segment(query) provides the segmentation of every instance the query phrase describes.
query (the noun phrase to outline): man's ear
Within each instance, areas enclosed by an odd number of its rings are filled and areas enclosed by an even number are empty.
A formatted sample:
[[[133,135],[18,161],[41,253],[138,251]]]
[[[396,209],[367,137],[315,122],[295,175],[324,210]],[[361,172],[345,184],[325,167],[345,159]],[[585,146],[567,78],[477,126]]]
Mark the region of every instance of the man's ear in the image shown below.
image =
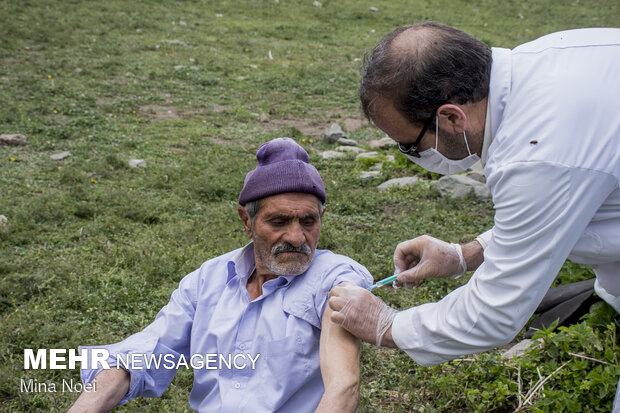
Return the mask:
[[[243,206],[239,205],[238,208],[238,213],[242,222],[245,231],[248,238],[252,239],[251,219],[247,211]]]
[[[323,215],[324,215],[325,211],[327,208],[324,204],[323,209],[323,210],[320,215],[320,219],[322,219]]]
[[[437,109],[438,124],[439,128],[453,134],[461,134],[467,129],[468,119],[466,114],[460,105],[456,104],[444,104]]]

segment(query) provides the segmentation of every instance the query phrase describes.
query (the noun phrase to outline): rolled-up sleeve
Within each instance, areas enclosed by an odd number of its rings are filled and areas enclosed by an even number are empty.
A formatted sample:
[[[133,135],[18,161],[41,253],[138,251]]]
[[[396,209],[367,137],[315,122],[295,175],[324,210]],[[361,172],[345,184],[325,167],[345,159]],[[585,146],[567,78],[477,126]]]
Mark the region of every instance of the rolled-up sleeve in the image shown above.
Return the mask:
[[[196,305],[198,275],[199,270],[186,276],[180,283],[178,288],[174,291],[168,304],[161,309],[152,323],[143,330],[118,343],[100,346],[80,346],[80,353],[85,350],[104,349],[108,351],[110,356],[107,362],[111,368],[120,367],[124,368],[130,373],[131,379],[129,391],[118,405],[121,405],[136,397],[158,397],[164,392],[176,374],[176,369],[167,367],[176,366],[176,361],[182,355],[187,358],[190,350],[190,336]],[[81,377],[84,383],[90,383],[102,369],[97,366],[88,366],[92,368],[81,368]],[[132,354],[139,355],[138,360],[159,361],[148,366],[143,362],[139,362],[132,365],[126,361],[131,359]]]
[[[400,312],[393,321],[392,335],[396,344],[421,365],[432,365],[447,361],[459,356],[487,350],[510,341],[523,327],[550,286],[573,247],[599,207],[618,184],[616,177],[601,172],[541,162],[520,162],[503,167],[489,179],[496,210],[494,227],[484,252],[484,261],[467,284],[450,293],[439,302],[426,304]]]
[[[314,298],[314,303],[320,322],[322,322],[322,317],[325,311],[330,292],[333,287],[344,282],[351,283],[361,287],[366,288],[372,284],[373,280],[372,276],[366,268],[360,264],[351,260],[351,262],[334,266],[327,272],[323,278],[318,292]]]

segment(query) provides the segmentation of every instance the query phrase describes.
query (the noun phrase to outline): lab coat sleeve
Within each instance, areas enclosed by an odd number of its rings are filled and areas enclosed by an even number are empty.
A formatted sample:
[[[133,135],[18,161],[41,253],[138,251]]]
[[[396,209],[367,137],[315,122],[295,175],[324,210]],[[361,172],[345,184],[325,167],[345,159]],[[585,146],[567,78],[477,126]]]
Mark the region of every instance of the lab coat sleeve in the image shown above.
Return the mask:
[[[474,239],[480,244],[484,251],[489,244],[491,240],[492,234],[492,229],[489,230],[481,234],[477,237]]]
[[[521,330],[547,291],[576,242],[599,207],[618,183],[614,176],[593,170],[573,168],[545,162],[518,162],[502,167],[490,177],[489,183],[496,209],[495,222],[491,238],[484,252],[484,261],[467,284],[450,293],[439,302],[425,304],[400,312],[393,321],[392,335],[396,344],[421,365],[432,365],[447,361],[462,355],[484,351],[509,342]]]

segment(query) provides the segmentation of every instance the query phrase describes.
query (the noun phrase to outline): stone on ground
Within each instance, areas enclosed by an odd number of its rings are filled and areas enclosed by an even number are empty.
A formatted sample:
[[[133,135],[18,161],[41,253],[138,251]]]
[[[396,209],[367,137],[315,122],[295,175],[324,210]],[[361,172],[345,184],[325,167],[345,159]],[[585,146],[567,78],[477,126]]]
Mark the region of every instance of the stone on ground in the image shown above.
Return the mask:
[[[50,155],[50,159],[55,160],[63,160],[73,155],[69,151],[65,151],[60,153]]]
[[[131,168],[146,167],[147,165],[145,160],[139,159],[130,159],[128,162],[128,164]]]
[[[348,146],[355,146],[358,144],[357,141],[350,139],[344,138],[340,138],[335,142],[341,145]]]
[[[410,176],[408,177],[404,177],[392,179],[382,183],[378,187],[379,190],[385,190],[389,188],[394,186],[403,187],[413,187],[419,180],[419,178],[414,176]]]
[[[359,153],[366,152],[366,150],[362,148],[355,146],[341,146],[336,148],[337,151],[348,152],[354,152]]]
[[[27,143],[27,137],[21,134],[0,134],[0,143],[7,144],[5,145],[20,146],[25,146]]]
[[[324,136],[324,140],[328,143],[332,144],[337,142],[341,138],[346,138],[346,135],[338,123],[332,123],[329,127],[325,129]]]
[[[370,179],[375,177],[379,175],[380,173],[380,171],[362,171],[360,174],[360,178],[363,179]]]
[[[9,227],[9,223],[7,217],[3,215],[0,215],[0,233],[8,231]]]
[[[326,151],[321,153],[323,159],[329,159],[342,157],[346,156],[345,153],[344,153],[340,151]]]
[[[395,141],[388,137],[385,137],[378,140],[372,140],[368,142],[369,146],[372,148],[378,148],[376,149],[386,148],[397,145]]]
[[[378,156],[378,152],[362,152],[364,153],[359,153],[356,157],[356,159],[365,158],[377,158]]]
[[[454,198],[462,198],[466,197],[473,192],[474,196],[479,199],[488,199],[491,197],[489,192],[485,185],[473,179],[463,175],[452,175],[448,176],[444,176],[437,181],[434,184],[442,196],[450,196]]]

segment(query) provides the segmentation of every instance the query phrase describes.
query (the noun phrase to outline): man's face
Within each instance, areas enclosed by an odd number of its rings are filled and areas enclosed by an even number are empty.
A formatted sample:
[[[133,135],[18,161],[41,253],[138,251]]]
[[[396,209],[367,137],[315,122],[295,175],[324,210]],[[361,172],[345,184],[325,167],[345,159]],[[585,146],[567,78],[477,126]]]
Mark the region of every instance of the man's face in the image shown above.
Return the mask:
[[[402,144],[413,144],[424,126],[413,124],[398,111],[390,99],[378,97],[373,105],[373,109],[372,119],[373,123],[395,141]],[[469,154],[463,137],[463,133],[458,133],[452,134],[439,128],[438,133],[437,150],[450,159],[462,159]],[[431,127],[428,128],[418,147],[418,152],[422,152],[430,148],[435,148],[435,124],[436,120],[434,120]],[[467,136],[470,146],[472,141],[481,143],[484,130],[467,130]],[[471,152],[475,152],[473,146]]]
[[[265,269],[277,275],[298,275],[307,270],[311,263],[318,243],[321,225],[321,217],[319,213],[319,200],[315,195],[300,193],[285,193],[268,197],[261,200],[259,210],[253,221],[243,220],[247,231],[254,241],[254,246],[257,270]]]

